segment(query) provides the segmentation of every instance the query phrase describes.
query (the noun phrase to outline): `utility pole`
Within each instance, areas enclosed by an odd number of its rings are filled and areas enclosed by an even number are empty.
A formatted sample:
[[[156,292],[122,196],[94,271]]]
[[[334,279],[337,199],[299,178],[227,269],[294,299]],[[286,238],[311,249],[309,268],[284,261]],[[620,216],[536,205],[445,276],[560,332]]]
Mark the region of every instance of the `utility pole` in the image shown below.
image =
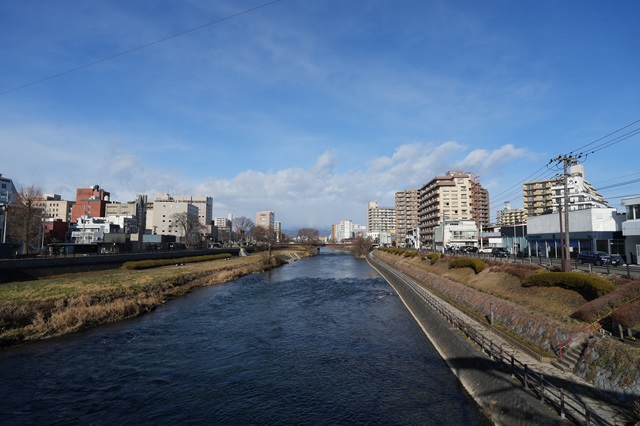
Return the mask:
[[[568,178],[568,167],[570,160],[572,165],[575,160],[571,157],[566,157],[563,159],[564,175],[564,198],[565,232],[565,256],[562,262],[562,269],[565,273],[571,271],[570,248],[569,216],[569,210],[570,212],[569,203]]]
[[[577,159],[569,154],[565,156],[560,156],[550,161],[550,163],[553,162],[563,163],[563,187],[564,185],[563,204],[558,199],[558,205],[560,216],[561,217],[561,211],[564,210],[564,247],[562,259],[562,271],[566,272],[571,271],[570,246],[569,214],[570,209],[569,206],[569,191],[568,187],[569,167],[577,163]],[[562,234],[562,227],[561,225],[560,233]]]

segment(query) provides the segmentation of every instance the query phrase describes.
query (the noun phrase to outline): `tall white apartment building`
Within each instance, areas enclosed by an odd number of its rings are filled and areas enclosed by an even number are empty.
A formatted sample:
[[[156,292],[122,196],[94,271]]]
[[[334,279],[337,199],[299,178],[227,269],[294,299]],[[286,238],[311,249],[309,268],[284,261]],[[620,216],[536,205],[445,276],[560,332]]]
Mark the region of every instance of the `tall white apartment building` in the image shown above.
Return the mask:
[[[557,212],[559,206],[564,205],[564,177],[554,178],[554,179],[526,182],[523,185],[524,209],[529,217],[539,215],[550,213]],[[569,211],[593,208],[609,208],[610,206],[606,201],[584,177],[584,167],[581,165],[575,165],[570,167],[570,176],[568,176],[569,206]]]
[[[367,202],[367,235],[379,242],[384,239],[385,244],[390,244],[395,239],[396,217],[396,213],[395,208],[380,208],[377,201]]]

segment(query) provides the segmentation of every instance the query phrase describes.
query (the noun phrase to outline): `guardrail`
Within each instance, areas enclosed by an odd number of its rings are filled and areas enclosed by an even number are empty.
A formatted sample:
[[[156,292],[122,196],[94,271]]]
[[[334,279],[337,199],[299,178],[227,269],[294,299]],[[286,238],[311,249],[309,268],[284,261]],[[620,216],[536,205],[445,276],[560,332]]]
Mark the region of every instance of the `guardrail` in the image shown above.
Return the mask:
[[[422,287],[399,271],[394,270],[369,256],[374,263],[396,276],[410,288],[421,299],[429,305],[441,315],[454,327],[462,332],[477,345],[502,369],[510,372],[512,378],[518,379],[525,389],[532,391],[544,402],[555,408],[562,419],[566,418],[579,425],[591,425],[614,426],[614,424],[605,419],[592,410],[588,406],[568,392],[550,383],[542,374],[535,371],[508,352],[500,345],[475,328],[472,323],[466,321],[452,311],[448,307]]]
[[[490,254],[473,252],[457,252],[448,254],[452,256],[475,257],[483,259],[515,263],[525,263],[543,265],[550,267],[554,265],[561,266],[561,259],[548,257],[519,257],[512,255],[508,257],[495,257]],[[612,266],[608,265],[598,266],[589,263],[585,264],[578,263],[576,259],[571,259],[572,269],[586,270],[589,272],[597,272],[607,274],[612,274],[625,275],[629,278],[640,276],[640,265],[631,265],[627,264],[620,266]],[[584,269],[579,267],[584,265]]]

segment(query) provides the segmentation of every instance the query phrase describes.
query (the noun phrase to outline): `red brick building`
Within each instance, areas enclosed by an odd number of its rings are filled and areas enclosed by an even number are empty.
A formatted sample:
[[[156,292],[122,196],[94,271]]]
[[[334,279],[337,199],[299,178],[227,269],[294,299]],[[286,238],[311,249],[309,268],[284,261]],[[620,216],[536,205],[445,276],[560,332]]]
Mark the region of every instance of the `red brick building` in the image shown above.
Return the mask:
[[[71,222],[76,223],[78,218],[86,215],[92,217],[104,217],[105,213],[106,205],[109,201],[110,197],[110,193],[103,190],[97,185],[89,188],[77,188],[76,198],[76,202],[71,211]]]

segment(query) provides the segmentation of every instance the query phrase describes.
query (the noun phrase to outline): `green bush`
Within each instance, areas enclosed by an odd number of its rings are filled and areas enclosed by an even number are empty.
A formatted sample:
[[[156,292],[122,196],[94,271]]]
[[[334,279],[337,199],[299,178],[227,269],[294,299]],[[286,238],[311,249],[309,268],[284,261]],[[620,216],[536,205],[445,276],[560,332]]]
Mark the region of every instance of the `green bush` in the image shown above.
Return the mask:
[[[449,269],[460,268],[470,268],[477,274],[486,268],[486,264],[482,260],[474,258],[461,258],[457,259],[454,259],[449,262]]]
[[[566,272],[545,272],[533,274],[524,279],[522,286],[527,287],[537,286],[544,287],[559,287],[575,291],[584,297],[588,301],[596,299],[613,291],[615,287],[611,283],[595,276],[580,273]]]
[[[433,265],[439,260],[440,256],[440,254],[438,253],[430,253],[426,255],[426,258],[429,259],[431,265]]]
[[[208,255],[187,257],[167,259],[159,259],[135,261],[131,261],[123,263],[123,268],[133,270],[146,269],[171,265],[178,264],[192,263],[217,260],[230,258],[233,256],[228,253],[221,253],[223,254]]]

